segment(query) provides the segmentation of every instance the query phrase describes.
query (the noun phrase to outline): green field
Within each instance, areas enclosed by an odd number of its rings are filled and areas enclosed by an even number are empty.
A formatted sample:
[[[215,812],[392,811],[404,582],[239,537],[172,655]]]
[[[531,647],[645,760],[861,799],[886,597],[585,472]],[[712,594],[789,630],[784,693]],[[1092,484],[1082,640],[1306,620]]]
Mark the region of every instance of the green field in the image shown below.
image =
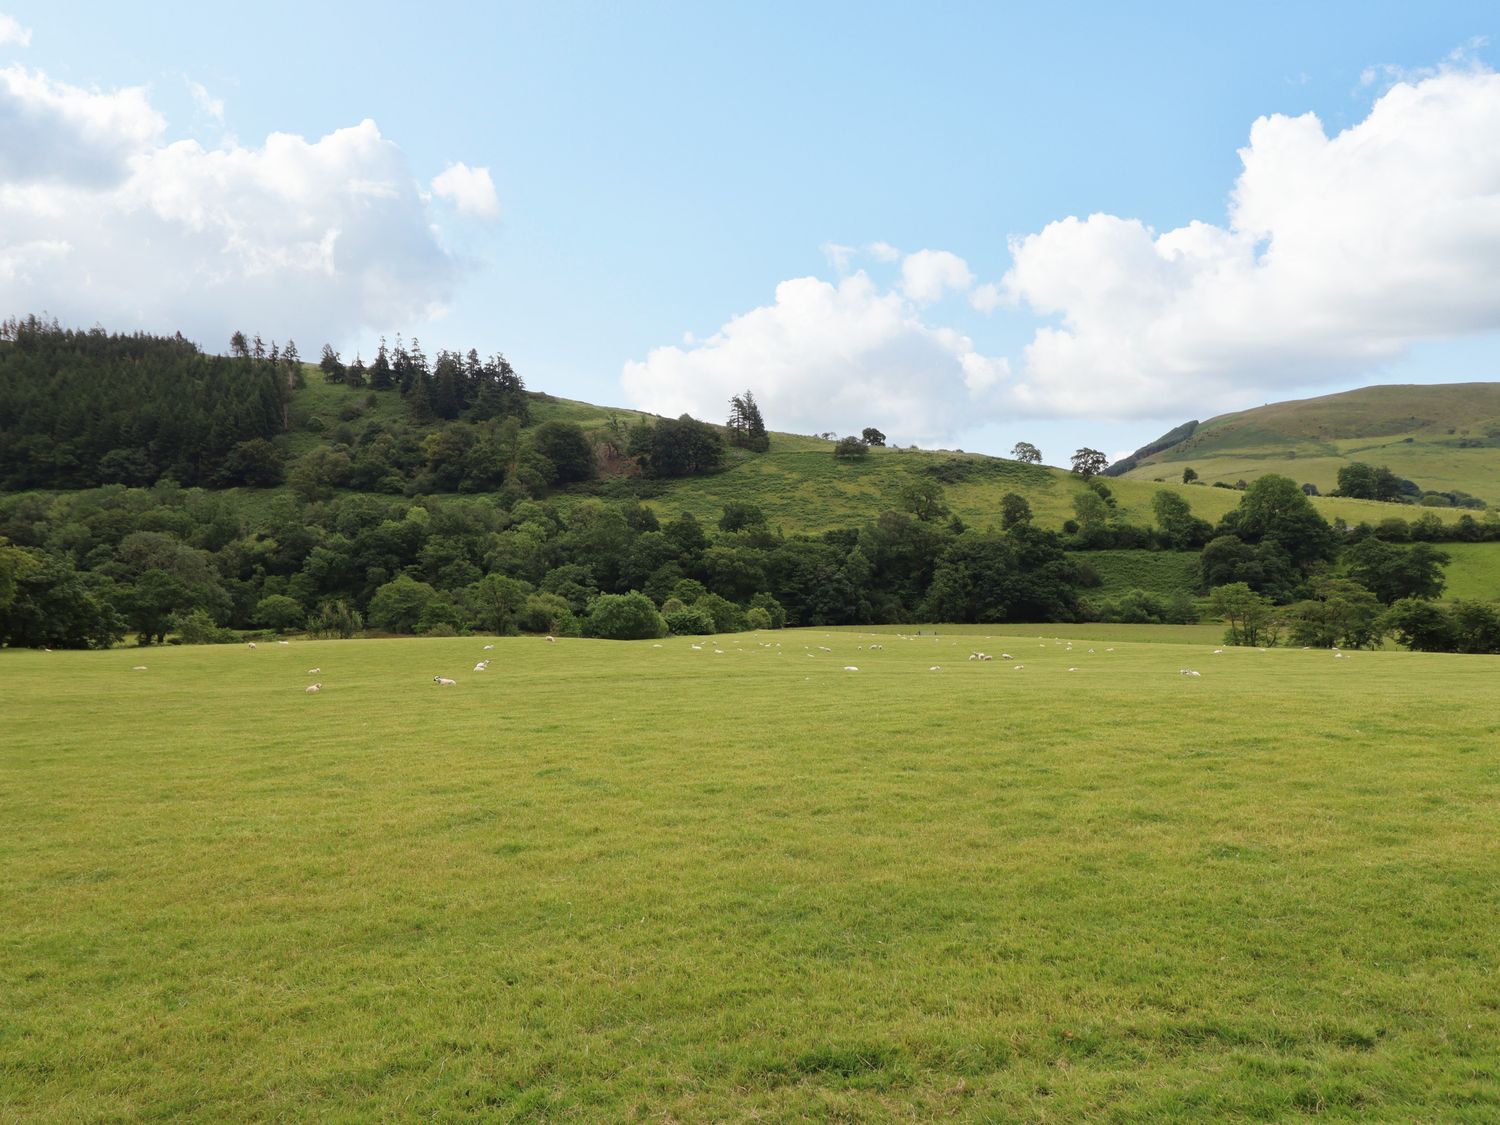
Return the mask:
[[[1204,482],[1233,482],[1273,472],[1314,484],[1325,493],[1337,488],[1337,470],[1355,461],[1386,467],[1428,490],[1465,492],[1500,506],[1500,382],[1452,384],[1375,386],[1314,398],[1276,403],[1207,420],[1186,440],[1154,455],[1126,474],[1127,478],[1180,480],[1183,467],[1192,466]]]
[[[0,1120],[266,1120],[705,1121],[1343,1119],[1493,1122],[1500,1114],[1500,722],[1493,705],[1500,657],[1236,650],[1213,654],[1212,627],[1167,631],[1045,626],[948,629],[916,639],[832,629],[649,643],[497,639],[489,671],[472,673],[482,638],[73,652],[0,651],[0,901]]]

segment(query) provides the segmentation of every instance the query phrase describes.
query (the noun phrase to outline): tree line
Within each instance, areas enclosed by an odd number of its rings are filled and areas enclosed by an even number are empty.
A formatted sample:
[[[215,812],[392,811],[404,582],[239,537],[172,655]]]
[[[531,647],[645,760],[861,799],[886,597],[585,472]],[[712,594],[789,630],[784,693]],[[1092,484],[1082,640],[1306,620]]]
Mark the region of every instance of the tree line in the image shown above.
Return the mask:
[[[311,500],[286,491],[257,504],[242,494],[184,488],[168,480],[148,489],[114,486],[59,496],[24,494],[0,498],[0,644],[61,647],[100,647],[131,631],[146,643],[167,638],[228,639],[227,629],[307,629],[339,635],[367,628],[392,633],[608,632],[607,618],[633,616],[605,597],[648,602],[664,627],[677,632],[729,631],[752,624],[829,625],[941,620],[958,622],[1065,621],[1078,618],[1080,571],[1058,535],[1019,517],[1000,529],[971,529],[933,505],[921,511],[886,511],[867,523],[814,535],[782,535],[750,504],[730,504],[711,525],[686,514],[665,520],[641,503],[581,499],[569,506],[505,493],[455,498],[337,495]]]

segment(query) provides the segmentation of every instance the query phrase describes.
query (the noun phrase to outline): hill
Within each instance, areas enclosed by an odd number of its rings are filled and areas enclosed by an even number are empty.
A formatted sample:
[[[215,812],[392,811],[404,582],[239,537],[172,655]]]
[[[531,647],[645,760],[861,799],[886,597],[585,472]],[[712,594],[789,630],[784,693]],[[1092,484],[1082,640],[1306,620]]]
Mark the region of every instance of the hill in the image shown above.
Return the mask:
[[[1356,461],[1384,467],[1428,490],[1466,492],[1493,505],[1500,504],[1500,382],[1375,386],[1314,398],[1275,403],[1177,428],[1122,471],[1122,478],[1150,481],[1180,479],[1183,468],[1192,467],[1205,482],[1232,482],[1274,472],[1313,484],[1325,493],[1337,487],[1337,470]]]

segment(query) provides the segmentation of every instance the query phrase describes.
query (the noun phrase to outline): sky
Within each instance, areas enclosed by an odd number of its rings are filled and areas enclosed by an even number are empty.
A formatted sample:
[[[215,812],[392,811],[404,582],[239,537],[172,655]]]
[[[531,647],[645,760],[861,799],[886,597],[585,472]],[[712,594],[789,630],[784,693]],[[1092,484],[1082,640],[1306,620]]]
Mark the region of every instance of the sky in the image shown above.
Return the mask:
[[[1190,418],[1374,383],[1500,380],[1500,6],[1490,3],[995,4],[224,4],[161,2],[141,6],[0,0],[0,315],[47,313],[70,325],[182,333],[217,352],[235,329],[369,359],[379,335],[508,357],[534,391],[722,422],[731,394],[752,390],[771,430],[850,433],[875,425],[891,442],[1002,453],[1028,440],[1054,465],[1085,445],[1118,457]]]

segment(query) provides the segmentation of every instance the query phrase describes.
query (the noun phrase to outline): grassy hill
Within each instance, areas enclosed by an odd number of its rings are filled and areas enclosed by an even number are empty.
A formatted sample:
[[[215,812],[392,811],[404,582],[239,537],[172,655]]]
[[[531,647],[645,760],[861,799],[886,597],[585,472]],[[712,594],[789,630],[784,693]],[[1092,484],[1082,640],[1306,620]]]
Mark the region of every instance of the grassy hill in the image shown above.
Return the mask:
[[[1126,480],[1180,479],[1182,469],[1191,465],[1203,480],[1231,482],[1273,472],[1317,485],[1324,492],[1335,489],[1338,469],[1354,461],[1383,466],[1429,490],[1466,492],[1500,506],[1500,382],[1459,384],[1374,386],[1327,396],[1278,403],[1214,418],[1196,427],[1187,437],[1152,455],[1123,475]]]

